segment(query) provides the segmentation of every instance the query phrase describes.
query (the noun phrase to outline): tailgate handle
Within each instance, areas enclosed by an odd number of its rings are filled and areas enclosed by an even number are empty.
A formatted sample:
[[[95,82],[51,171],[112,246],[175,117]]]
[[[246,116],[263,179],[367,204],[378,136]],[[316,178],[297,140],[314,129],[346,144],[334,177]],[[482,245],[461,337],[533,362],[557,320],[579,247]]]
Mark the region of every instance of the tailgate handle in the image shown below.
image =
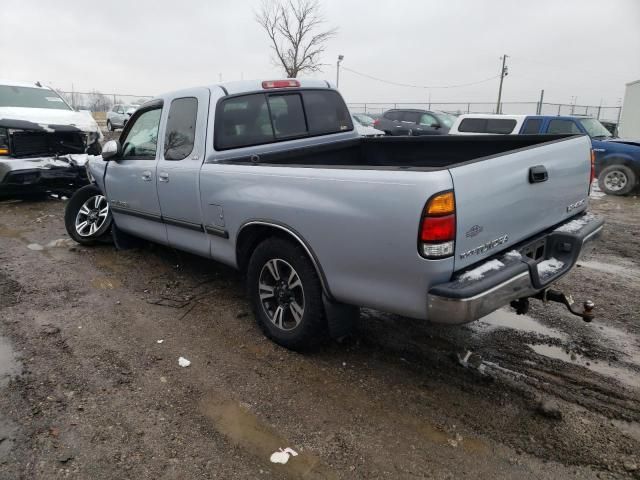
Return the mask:
[[[529,172],[529,183],[539,183],[544,182],[548,180],[548,173],[546,169],[543,165],[539,165],[530,167]]]

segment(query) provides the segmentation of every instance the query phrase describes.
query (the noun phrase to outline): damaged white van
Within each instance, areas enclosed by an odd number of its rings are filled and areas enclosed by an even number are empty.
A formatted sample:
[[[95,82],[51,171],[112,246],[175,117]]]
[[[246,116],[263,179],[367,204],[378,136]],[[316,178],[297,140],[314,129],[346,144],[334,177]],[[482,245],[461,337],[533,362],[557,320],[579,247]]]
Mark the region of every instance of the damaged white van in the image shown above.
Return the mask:
[[[38,83],[17,82],[0,80],[0,197],[18,194],[69,193],[87,183],[85,166],[87,155],[100,155],[102,134],[96,122],[89,113],[76,111],[55,91]]]

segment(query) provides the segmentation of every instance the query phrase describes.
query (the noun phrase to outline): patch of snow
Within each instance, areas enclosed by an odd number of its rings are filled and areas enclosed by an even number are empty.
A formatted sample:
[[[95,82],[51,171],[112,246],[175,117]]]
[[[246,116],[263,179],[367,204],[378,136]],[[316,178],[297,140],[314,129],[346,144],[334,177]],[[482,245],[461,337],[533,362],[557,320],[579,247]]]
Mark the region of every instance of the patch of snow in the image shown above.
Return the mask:
[[[273,463],[286,464],[291,456],[297,457],[298,453],[292,449],[288,447],[284,449],[280,449],[272,454],[269,460]]]
[[[552,258],[546,260],[537,264],[538,275],[545,277],[550,276],[554,274],[561,269],[564,265],[564,263],[552,257]]]
[[[570,233],[574,233],[582,229],[589,222],[594,219],[594,214],[588,213],[582,217],[578,219],[573,220],[555,229],[556,232]]]
[[[459,277],[459,280],[466,281],[474,280],[473,281],[482,279],[487,272],[495,270],[499,270],[505,265],[498,260],[494,259],[485,263],[482,265],[464,273],[464,274]]]
[[[165,341],[162,339],[161,339],[157,340],[158,345],[159,344],[161,344]]]
[[[516,260],[518,260],[522,258],[522,256],[519,251],[514,250],[510,250],[512,251],[507,252],[504,256],[505,259]]]
[[[179,362],[179,366],[185,368],[190,366],[191,363],[192,362],[187,359],[183,357],[179,357],[178,364]]]
[[[32,244],[27,245],[27,248],[31,250],[37,251],[41,251],[45,249],[44,248],[42,245],[36,243],[32,243]]]
[[[598,183],[598,179],[594,180],[591,186],[591,189],[590,198],[595,199],[599,199],[605,196],[606,194],[600,190]]]

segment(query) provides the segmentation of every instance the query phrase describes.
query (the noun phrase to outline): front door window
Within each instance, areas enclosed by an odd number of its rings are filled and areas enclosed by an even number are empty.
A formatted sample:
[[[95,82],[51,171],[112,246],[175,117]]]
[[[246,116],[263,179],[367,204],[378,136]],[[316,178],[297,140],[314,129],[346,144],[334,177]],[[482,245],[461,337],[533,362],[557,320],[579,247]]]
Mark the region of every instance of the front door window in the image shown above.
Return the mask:
[[[158,134],[161,112],[161,108],[152,109],[143,112],[133,120],[133,124],[130,127],[123,142],[122,151],[122,159],[136,159],[153,160],[156,156]]]

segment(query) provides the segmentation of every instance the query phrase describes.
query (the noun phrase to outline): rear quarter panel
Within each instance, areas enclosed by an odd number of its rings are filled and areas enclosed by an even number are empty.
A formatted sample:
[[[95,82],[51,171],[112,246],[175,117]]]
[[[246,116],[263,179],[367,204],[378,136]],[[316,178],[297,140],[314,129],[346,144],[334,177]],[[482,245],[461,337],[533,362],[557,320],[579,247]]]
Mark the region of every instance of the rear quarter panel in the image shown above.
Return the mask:
[[[258,220],[287,226],[299,234],[310,247],[322,268],[330,294],[341,302],[380,309],[417,318],[426,317],[426,295],[431,285],[449,280],[453,267],[453,259],[427,260],[419,256],[417,246],[418,229],[422,211],[427,200],[432,194],[452,188],[451,176],[447,170],[425,172],[385,170],[283,167],[205,163],[201,172],[201,189],[206,223],[215,224],[221,208],[224,213],[224,223],[230,239],[212,237],[212,257],[234,264],[237,234],[247,222]]]

